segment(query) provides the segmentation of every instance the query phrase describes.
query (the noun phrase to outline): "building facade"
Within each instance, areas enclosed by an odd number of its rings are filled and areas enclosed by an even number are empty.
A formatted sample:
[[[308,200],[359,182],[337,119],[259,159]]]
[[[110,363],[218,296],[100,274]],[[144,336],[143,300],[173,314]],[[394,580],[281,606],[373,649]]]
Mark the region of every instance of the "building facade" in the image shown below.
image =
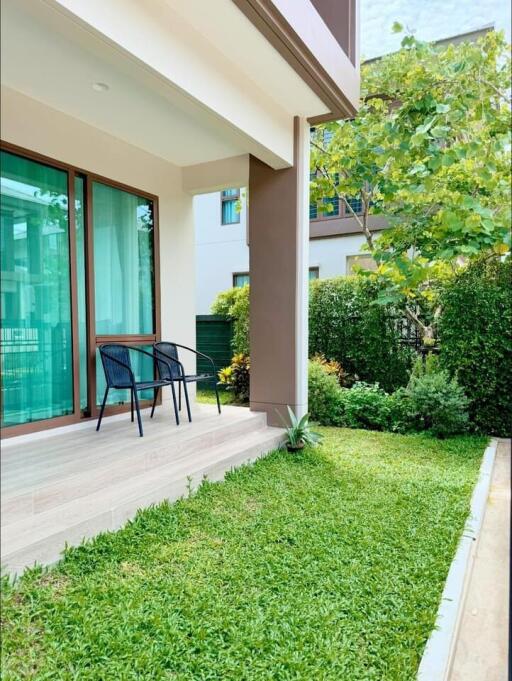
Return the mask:
[[[196,237],[196,310],[198,315],[210,314],[212,304],[218,294],[233,286],[240,286],[250,282],[249,261],[249,244],[246,191],[231,190],[233,198],[227,198],[224,191],[195,196],[194,201],[194,210]],[[328,216],[320,214],[310,205],[308,273],[309,279],[335,277],[353,273],[353,267],[357,264],[367,267],[373,267],[373,260],[362,250],[365,240],[355,220],[346,214],[335,204],[333,214]],[[377,230],[384,226],[384,221],[376,217],[372,219],[372,229]]]

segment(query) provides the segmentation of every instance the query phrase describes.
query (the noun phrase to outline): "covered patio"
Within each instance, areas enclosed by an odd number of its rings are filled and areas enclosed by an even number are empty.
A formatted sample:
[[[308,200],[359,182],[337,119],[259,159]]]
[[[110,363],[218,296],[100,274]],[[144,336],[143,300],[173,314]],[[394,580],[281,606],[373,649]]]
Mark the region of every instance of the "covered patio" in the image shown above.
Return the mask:
[[[127,413],[106,418],[99,433],[94,431],[94,422],[48,431],[42,436],[23,436],[5,441],[2,446],[1,473],[1,541],[2,565],[11,573],[18,573],[35,562],[48,564],[57,561],[66,544],[75,545],[99,532],[119,528],[139,509],[166,499],[173,500],[188,493],[205,479],[220,480],[229,469],[253,460],[279,445],[284,437],[282,429],[267,426],[265,415],[242,407],[224,406],[221,416],[214,405],[195,405],[192,424],[185,421],[178,428],[168,406],[157,408],[153,420],[149,418],[150,409],[142,411],[146,435],[142,439]]]
[[[305,0],[295,3],[222,0],[211,4],[200,0],[108,0],[5,0],[2,5],[1,181],[2,273],[2,551],[4,564],[13,572],[36,561],[47,563],[56,560],[65,543],[76,544],[102,530],[117,528],[141,507],[185,492],[189,475],[195,485],[204,475],[215,478],[233,466],[272,449],[281,440],[281,418],[289,404],[298,415],[307,411],[307,335],[309,140],[311,122],[353,115],[359,98],[356,3],[337,6],[334,27],[329,3]],[[156,342],[167,341],[195,348],[194,195],[244,186],[250,193],[251,345],[251,409],[225,408],[220,418],[214,408],[198,407],[191,423],[173,424],[170,387],[164,388],[154,421],[144,414],[144,438],[130,422],[129,391],[109,393],[101,432],[94,432],[106,386],[98,348],[111,343],[151,350]],[[134,365],[135,382],[153,378],[150,359]],[[195,357],[191,352],[182,358],[186,374],[195,374]],[[144,407],[153,396],[141,392]]]

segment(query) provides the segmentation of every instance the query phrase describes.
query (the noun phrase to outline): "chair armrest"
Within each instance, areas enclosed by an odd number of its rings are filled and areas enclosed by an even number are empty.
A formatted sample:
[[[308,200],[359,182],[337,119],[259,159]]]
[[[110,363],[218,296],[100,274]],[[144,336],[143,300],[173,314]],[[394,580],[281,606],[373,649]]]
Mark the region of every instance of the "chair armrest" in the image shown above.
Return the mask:
[[[173,343],[175,346],[194,353],[198,356],[202,357],[210,361],[210,363],[211,363],[215,374],[215,364],[212,358],[209,356],[195,349],[177,343]]]

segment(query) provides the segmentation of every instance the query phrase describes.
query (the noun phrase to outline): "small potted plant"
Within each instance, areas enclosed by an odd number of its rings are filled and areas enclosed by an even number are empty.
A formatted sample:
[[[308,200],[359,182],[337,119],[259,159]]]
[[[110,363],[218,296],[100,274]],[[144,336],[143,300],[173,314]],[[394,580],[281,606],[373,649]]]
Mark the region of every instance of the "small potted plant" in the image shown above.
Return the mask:
[[[287,438],[286,445],[288,451],[293,452],[301,451],[306,445],[315,446],[321,441],[321,435],[311,430],[309,426],[309,415],[307,414],[298,419],[291,408],[287,406],[290,421],[290,425],[285,424]]]

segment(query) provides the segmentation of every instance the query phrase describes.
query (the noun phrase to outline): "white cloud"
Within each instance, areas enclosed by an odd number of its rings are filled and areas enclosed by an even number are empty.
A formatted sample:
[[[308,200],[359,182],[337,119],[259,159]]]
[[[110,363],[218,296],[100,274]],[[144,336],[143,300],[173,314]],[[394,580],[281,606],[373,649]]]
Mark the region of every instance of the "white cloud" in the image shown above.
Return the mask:
[[[510,42],[511,9],[509,0],[481,0],[477,2],[465,0],[390,0],[386,3],[382,0],[361,0],[361,57],[372,58],[399,49],[403,34],[392,34],[391,30],[392,24],[396,21],[414,31],[417,38],[432,41],[445,38],[493,24],[497,30],[504,29]]]

